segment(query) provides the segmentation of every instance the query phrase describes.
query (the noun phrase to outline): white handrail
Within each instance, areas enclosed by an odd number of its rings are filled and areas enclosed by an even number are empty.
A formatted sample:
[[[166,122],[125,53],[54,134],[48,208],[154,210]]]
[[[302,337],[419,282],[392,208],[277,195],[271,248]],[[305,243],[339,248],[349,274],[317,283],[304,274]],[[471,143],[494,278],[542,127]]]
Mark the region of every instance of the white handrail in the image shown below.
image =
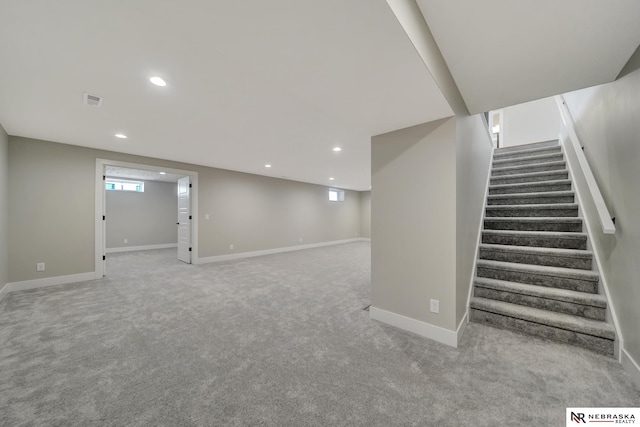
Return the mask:
[[[561,117],[576,155],[579,165],[584,176],[590,193],[595,205],[598,215],[603,234],[615,234],[615,225],[609,212],[584,153],[578,137],[575,131],[573,120],[564,99],[562,95],[558,95],[555,97],[560,113]]]

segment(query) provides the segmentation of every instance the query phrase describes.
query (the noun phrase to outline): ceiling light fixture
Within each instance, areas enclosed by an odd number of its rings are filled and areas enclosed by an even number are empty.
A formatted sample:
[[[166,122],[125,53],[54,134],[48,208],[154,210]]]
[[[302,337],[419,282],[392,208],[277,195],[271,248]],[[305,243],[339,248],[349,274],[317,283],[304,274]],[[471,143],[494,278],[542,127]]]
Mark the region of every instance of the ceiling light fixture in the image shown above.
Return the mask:
[[[160,87],[165,87],[167,84],[165,80],[158,76],[153,76],[149,79],[152,84],[153,84]]]
[[[331,177],[328,179],[333,181],[334,179],[334,177]]]
[[[160,175],[166,175],[166,172],[159,172]]]
[[[334,147],[333,150],[334,152],[338,152],[342,151],[342,148],[340,147]]]
[[[270,168],[273,166],[270,164],[265,164],[265,168]]]
[[[127,139],[127,135],[126,135],[122,133],[116,133],[115,136],[116,138],[123,139]]]

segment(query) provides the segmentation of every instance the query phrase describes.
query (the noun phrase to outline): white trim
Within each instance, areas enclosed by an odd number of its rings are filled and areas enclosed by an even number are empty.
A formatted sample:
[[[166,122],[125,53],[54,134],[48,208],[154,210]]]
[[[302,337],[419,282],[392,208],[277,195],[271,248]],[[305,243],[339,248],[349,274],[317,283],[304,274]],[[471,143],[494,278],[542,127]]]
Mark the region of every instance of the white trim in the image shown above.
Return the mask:
[[[302,245],[276,248],[263,250],[244,252],[200,258],[195,258],[193,261],[194,264],[201,264],[219,262],[240,259],[268,255],[314,248],[353,242],[360,241],[371,240],[366,238],[354,238],[352,239],[348,239],[324,242]]]
[[[467,310],[458,327],[456,331],[456,344],[457,342],[456,348],[458,344],[459,345],[461,339],[464,333],[469,322],[469,311]]]
[[[574,128],[574,122],[562,95],[557,95],[555,99],[558,106],[563,123],[573,147],[582,173],[584,177],[592,199],[597,211],[603,234],[615,234],[616,228],[612,220],[612,216],[609,212],[591,169],[585,156]]]
[[[3,292],[6,287],[8,292],[20,291],[25,290],[47,287],[94,280],[95,278],[95,272],[87,272],[84,273],[35,279],[9,283],[3,288]]]
[[[370,313],[370,318],[410,332],[443,343],[452,347],[457,347],[458,339],[458,332],[462,332],[459,327],[457,331],[453,331],[434,325],[401,315],[371,306],[369,311]]]
[[[9,285],[7,282],[0,290],[0,302],[7,296],[10,291],[9,290]]]
[[[478,229],[478,233],[475,250],[472,272],[467,299],[465,315],[467,318],[470,310],[470,301],[472,297],[475,278],[476,278],[476,271],[479,254],[479,246],[481,242],[483,227],[483,223],[485,218],[487,205],[490,181],[494,158],[495,149],[492,144],[491,156],[490,161],[489,168],[486,180],[484,198],[480,221]]]
[[[596,263],[596,267],[600,277],[600,282],[606,298],[608,307],[616,334],[616,343],[614,351],[618,361],[621,361],[623,345],[624,345],[624,339],[619,326],[618,319],[609,290],[608,282],[603,270],[599,252],[593,248],[592,252]],[[593,230],[592,217],[586,214],[582,198],[577,188],[577,182],[571,160],[571,156],[568,155],[568,151],[565,140],[561,132],[559,136],[559,141],[562,147],[574,191],[578,204],[582,212],[582,217],[587,230],[587,234],[591,243],[591,238],[594,234]],[[575,151],[575,146],[572,146],[574,153]],[[582,152],[580,148],[577,149]]]
[[[634,382],[639,389],[640,387],[640,363],[639,365],[623,347],[620,352],[621,354],[621,363],[624,369],[631,377]]]
[[[104,264],[102,257],[106,254],[104,222],[101,216],[105,214],[105,189],[102,178],[105,173],[105,165],[115,166],[159,172],[163,171],[169,173],[191,177],[192,190],[191,195],[191,208],[192,222],[191,232],[192,260],[198,259],[198,172],[151,165],[96,158],[95,214],[95,278],[101,278],[104,274]]]
[[[134,251],[153,250],[158,249],[177,248],[177,243],[173,243],[171,244],[160,244],[137,246],[132,246],[111,248],[107,248],[106,251],[107,254],[111,253],[130,252]]]

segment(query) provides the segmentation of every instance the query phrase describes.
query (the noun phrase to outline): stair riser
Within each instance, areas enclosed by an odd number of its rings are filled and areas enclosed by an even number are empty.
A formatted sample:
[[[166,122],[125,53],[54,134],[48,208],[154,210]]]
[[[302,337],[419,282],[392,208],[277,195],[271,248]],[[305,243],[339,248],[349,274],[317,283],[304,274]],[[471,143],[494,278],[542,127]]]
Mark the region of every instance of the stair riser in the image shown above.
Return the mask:
[[[521,236],[497,234],[487,232],[483,232],[482,237],[482,243],[491,244],[519,246],[538,247],[549,248],[586,250],[586,236],[564,237],[559,238],[551,236]]]
[[[522,151],[516,151],[509,153],[503,153],[501,155],[499,151],[494,154],[494,161],[516,158],[521,157],[526,157],[536,155],[544,155],[548,154],[561,153],[561,146],[556,146],[554,147],[549,147],[544,149],[540,149],[532,152]]]
[[[506,208],[498,208],[493,205],[495,207],[486,207],[486,217],[563,217],[578,217],[578,207],[558,208],[528,207]]]
[[[566,162],[559,162],[561,163],[543,164],[531,166],[526,166],[511,168],[502,168],[492,169],[491,176],[493,177],[509,175],[522,174],[533,173],[538,172],[557,171],[566,169]]]
[[[571,183],[560,183],[554,184],[550,183],[548,184],[542,183],[540,184],[530,185],[526,185],[510,187],[499,187],[489,188],[489,195],[515,194],[520,193],[554,192],[557,191],[571,191]]]
[[[614,341],[562,329],[514,318],[471,308],[470,313],[470,320],[474,322],[524,333],[544,338],[550,339],[554,341],[582,347],[598,353],[613,357],[614,353]]]
[[[474,289],[474,296],[479,297],[532,307],[567,314],[583,317],[591,319],[605,321],[606,317],[606,309],[581,304],[555,300],[505,291],[502,291],[480,287],[477,284]]]
[[[569,277],[554,276],[529,272],[514,270],[509,270],[497,268],[491,268],[477,265],[477,276],[480,277],[502,280],[548,287],[560,289],[564,289],[595,294],[598,294],[598,282]]]
[[[494,159],[493,166],[495,168],[514,166],[525,165],[531,165],[550,162],[559,161],[563,161],[563,156],[562,152],[557,154],[540,156],[523,157],[519,158],[503,159]]]
[[[549,141],[541,142],[530,144],[515,146],[500,148],[495,151],[495,154],[512,153],[516,153],[521,152],[526,150],[544,148],[556,147],[560,148],[558,140],[553,140]]]
[[[543,222],[530,222],[519,220],[501,221],[489,219],[484,219],[484,229],[489,230],[501,230],[524,231],[574,232],[582,232],[582,221],[570,222],[553,222],[552,220]]]
[[[525,264],[545,266],[570,268],[584,270],[592,270],[592,257],[575,257],[556,255],[521,253],[514,251],[499,251],[486,248],[480,248],[479,255],[480,259]]]
[[[502,176],[494,177],[490,178],[490,185],[518,184],[519,183],[542,182],[558,180],[564,179],[568,179],[568,171],[564,170],[556,171],[546,175],[522,176]]]
[[[574,203],[575,199],[573,195],[537,195],[535,196],[514,196],[494,198],[490,196],[487,201],[489,206],[502,205],[518,205],[541,204],[568,203]]]

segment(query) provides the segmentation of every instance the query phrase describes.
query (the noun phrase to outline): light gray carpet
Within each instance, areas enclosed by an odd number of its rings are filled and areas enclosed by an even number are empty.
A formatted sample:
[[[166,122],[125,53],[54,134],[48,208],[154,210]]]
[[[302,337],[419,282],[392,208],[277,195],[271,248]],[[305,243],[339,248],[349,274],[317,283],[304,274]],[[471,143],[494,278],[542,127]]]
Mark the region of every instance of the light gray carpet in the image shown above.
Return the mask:
[[[176,262],[174,251],[166,250],[109,255],[107,278],[98,281],[10,294],[0,305],[0,425],[7,426],[57,425],[178,426],[264,425],[269,426],[386,426],[397,425],[438,426],[563,425],[566,406],[640,406],[640,393],[615,361],[584,350],[470,323],[459,348],[455,349],[370,320],[363,308],[370,303],[370,245],[366,242],[348,244],[217,264],[190,266]]]

